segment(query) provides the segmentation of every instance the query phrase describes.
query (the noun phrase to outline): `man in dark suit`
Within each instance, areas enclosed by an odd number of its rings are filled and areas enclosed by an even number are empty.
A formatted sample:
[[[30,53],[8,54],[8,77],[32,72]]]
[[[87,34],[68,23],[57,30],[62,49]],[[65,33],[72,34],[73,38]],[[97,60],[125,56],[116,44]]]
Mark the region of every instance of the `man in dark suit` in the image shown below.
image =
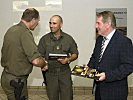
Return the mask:
[[[127,100],[128,92],[128,84],[127,79],[128,75],[132,73],[133,71],[133,48],[131,40],[127,37],[117,30],[116,29],[116,21],[115,17],[113,13],[109,11],[102,11],[104,12],[97,13],[96,22],[96,28],[99,35],[96,41],[95,47],[92,55],[88,64],[88,65],[90,68],[94,68],[100,71],[102,73],[95,75],[100,78],[98,80],[94,80],[94,85],[93,89],[95,92],[95,100]],[[103,37],[106,38],[104,44],[103,41]]]

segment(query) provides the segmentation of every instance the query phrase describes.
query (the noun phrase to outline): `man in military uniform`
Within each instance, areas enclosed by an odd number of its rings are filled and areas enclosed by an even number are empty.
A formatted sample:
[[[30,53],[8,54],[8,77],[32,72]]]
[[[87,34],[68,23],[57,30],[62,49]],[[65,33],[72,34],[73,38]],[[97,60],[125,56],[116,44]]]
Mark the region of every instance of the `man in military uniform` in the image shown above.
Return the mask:
[[[14,94],[14,87],[19,87],[19,84],[15,84],[18,82],[23,83],[23,87],[22,92],[20,96],[21,98],[21,96],[25,98],[25,100],[28,100],[27,83],[27,79],[33,68],[33,65],[40,67],[42,70],[46,70],[47,68],[47,62],[42,58],[34,41],[34,39],[31,30],[34,30],[36,26],[37,26],[40,19],[39,17],[39,13],[36,9],[32,8],[27,8],[23,13],[20,23],[9,28],[4,37],[4,40],[1,52],[2,52],[1,65],[2,65],[4,69],[1,78],[1,85],[3,89],[7,96],[8,100],[16,100],[16,94]]]
[[[78,55],[77,45],[73,38],[69,35],[65,33],[61,30],[62,24],[63,26],[63,21],[61,17],[59,15],[55,15],[50,18],[49,26],[51,31],[51,32],[45,35],[41,38],[38,46],[39,48],[39,50],[43,57],[48,61],[48,65],[49,69],[46,71],[46,75],[47,91],[49,100],[59,100],[60,97],[60,100],[71,100],[73,99],[72,90],[71,70],[69,66],[69,63],[77,59]],[[48,59],[50,58],[49,54],[55,54],[55,56],[60,55],[68,55],[65,57],[60,57],[56,59]],[[43,73],[45,73],[44,70]]]

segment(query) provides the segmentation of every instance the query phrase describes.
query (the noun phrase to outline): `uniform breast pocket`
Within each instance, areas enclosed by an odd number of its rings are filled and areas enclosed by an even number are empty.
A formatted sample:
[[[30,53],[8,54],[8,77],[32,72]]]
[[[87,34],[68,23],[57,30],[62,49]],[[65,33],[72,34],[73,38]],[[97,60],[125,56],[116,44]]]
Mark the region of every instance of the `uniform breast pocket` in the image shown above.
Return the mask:
[[[46,46],[45,47],[46,51],[53,51],[54,47],[53,49],[54,46],[55,45],[49,42],[46,42]]]
[[[68,53],[70,49],[70,45],[68,44],[62,44],[62,50],[63,52]]]

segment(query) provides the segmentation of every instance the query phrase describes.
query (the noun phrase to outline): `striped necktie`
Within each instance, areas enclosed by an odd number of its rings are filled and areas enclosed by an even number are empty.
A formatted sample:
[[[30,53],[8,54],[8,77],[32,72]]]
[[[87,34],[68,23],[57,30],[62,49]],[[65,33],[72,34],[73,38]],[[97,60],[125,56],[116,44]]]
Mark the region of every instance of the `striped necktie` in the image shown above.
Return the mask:
[[[105,41],[108,39],[105,37],[103,37],[102,44],[101,45],[101,49],[99,57],[99,63],[101,61],[103,54],[104,47],[105,45]]]

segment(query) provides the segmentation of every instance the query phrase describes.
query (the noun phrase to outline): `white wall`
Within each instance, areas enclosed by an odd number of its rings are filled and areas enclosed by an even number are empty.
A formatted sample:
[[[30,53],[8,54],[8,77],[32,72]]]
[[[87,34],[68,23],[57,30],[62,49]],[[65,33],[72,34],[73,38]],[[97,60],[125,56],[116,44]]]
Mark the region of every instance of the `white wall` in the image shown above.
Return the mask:
[[[80,64],[78,65],[87,64],[93,50],[95,42],[95,16],[96,8],[127,8],[127,25],[128,29],[127,36],[131,38],[133,41],[133,33],[132,35],[133,30],[132,26],[133,20],[132,21],[133,15],[132,11],[133,9],[133,5],[132,7],[133,1],[131,0],[83,0],[63,0],[62,3],[62,7],[60,10],[56,11],[49,11],[45,10],[45,11],[40,10],[39,13],[40,11],[41,20],[39,25],[35,31],[34,34],[36,42],[38,43],[38,41],[42,35],[49,31],[48,25],[49,19],[52,15],[56,14],[60,14],[63,18],[64,22],[63,30],[73,36],[73,37],[76,41],[78,45],[79,51],[79,58],[71,64],[71,68],[75,66],[75,64]],[[22,14],[22,12],[13,12],[13,4],[12,2],[16,0],[0,0],[3,2],[1,3],[0,4],[0,23],[1,21],[0,28],[0,36],[1,34],[0,43],[0,48],[1,48],[3,40],[3,37],[7,29],[15,23],[19,22],[19,20]],[[29,79],[28,80],[28,85],[35,86],[35,85],[40,86],[43,80],[42,77],[41,72],[39,68],[34,67],[33,71],[30,75]],[[75,77],[76,76],[72,76],[74,82],[74,86],[92,86],[92,81],[91,79]],[[129,80],[129,86],[132,86],[133,88],[133,82],[132,75],[130,75]],[[38,5],[39,1],[40,1],[42,5],[42,0],[34,0],[31,2],[35,5],[34,6]],[[2,67],[0,67],[0,74],[1,76],[2,68]],[[31,7],[31,5],[28,6]],[[31,0],[26,0],[29,1]],[[20,1],[22,0],[18,0]]]

